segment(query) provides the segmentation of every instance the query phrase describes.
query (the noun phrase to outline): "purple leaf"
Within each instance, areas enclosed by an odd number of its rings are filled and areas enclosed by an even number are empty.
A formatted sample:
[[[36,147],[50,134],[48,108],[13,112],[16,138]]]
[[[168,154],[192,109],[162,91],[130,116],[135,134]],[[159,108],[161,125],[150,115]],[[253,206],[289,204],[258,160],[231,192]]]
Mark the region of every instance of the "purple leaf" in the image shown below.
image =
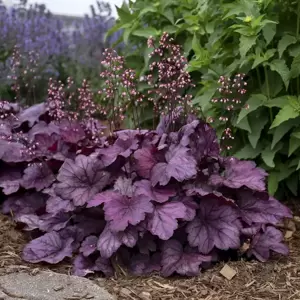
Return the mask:
[[[131,248],[135,246],[137,242],[138,238],[138,234],[136,228],[132,227],[130,227],[124,231],[122,232],[115,232],[111,230],[111,223],[107,223],[107,224],[100,236],[97,244],[97,248],[100,252],[101,256],[104,258],[110,258],[120,247],[123,244]]]
[[[47,262],[51,264],[55,264],[62,261],[66,257],[72,257],[72,246],[73,238],[63,239],[60,236],[57,232],[50,232],[38,238],[33,240],[26,245],[23,250],[23,254],[22,256],[25,261],[32,263],[37,263],[42,261]]]
[[[94,263],[91,258],[86,257],[81,254],[77,255],[73,262],[73,275],[81,277],[84,277],[89,274],[94,273],[93,269],[94,267]]]
[[[117,198],[115,200],[116,202],[119,197],[120,197],[120,194],[112,190],[108,190],[95,195],[88,203],[87,206],[88,208],[92,207],[96,207],[104,203],[111,201],[111,199]]]
[[[90,255],[96,251],[97,249],[97,243],[99,238],[95,236],[91,235],[93,236],[89,236],[83,241],[79,250],[83,255],[84,256],[86,257]]]
[[[67,120],[65,120],[60,123],[60,133],[62,138],[65,142],[73,144],[77,144],[77,143],[85,138],[85,133],[83,129],[79,123],[74,121],[75,122],[71,122]]]
[[[119,177],[116,181],[114,185],[114,190],[118,191],[121,195],[125,196],[132,197],[135,189],[134,188],[132,183],[132,179],[124,177]]]
[[[208,254],[215,246],[219,249],[223,250],[227,250],[231,248],[236,249],[240,247],[240,225],[238,221],[239,216],[236,210],[227,205],[220,205],[218,201],[214,199],[207,199],[201,202],[197,217],[187,225],[186,230],[188,234],[188,239],[190,246],[197,247],[201,253]]]
[[[53,123],[47,124],[46,122],[42,121],[41,121],[34,125],[28,133],[28,134],[30,138],[34,138],[37,135],[46,135],[50,136],[55,133],[55,134],[59,134],[59,127]]]
[[[181,146],[177,146],[169,149],[169,150],[166,154],[166,159],[167,163],[159,163],[153,167],[151,174],[151,181],[153,186],[159,183],[164,186],[169,182],[172,177],[179,181],[179,182],[190,179],[197,174],[196,162],[194,158],[188,153],[189,149],[185,147]]]
[[[167,172],[167,163],[159,162],[161,163],[156,164],[151,171],[151,182],[153,186],[157,185],[158,183],[163,186],[168,184],[171,178]]]
[[[105,258],[109,258],[119,249],[122,244],[121,240],[119,238],[118,233],[112,232],[108,225],[107,225],[101,234],[98,241],[97,245],[97,249],[100,251],[101,257]]]
[[[146,213],[151,213],[153,210],[153,206],[148,198],[143,196],[135,195],[131,198],[127,197],[115,192],[104,192],[103,195],[99,194],[98,193],[97,198],[93,199],[89,204],[89,206],[93,205],[96,203],[104,203],[105,219],[111,222],[110,226],[113,231],[124,231],[129,224],[136,225],[140,222],[145,219]]]
[[[162,276],[169,276],[176,272],[181,275],[190,276],[195,276],[199,274],[200,270],[200,266],[203,261],[208,261],[212,258],[202,255],[198,253],[188,252],[184,252],[181,244],[176,240],[169,240],[164,243],[162,251]]]
[[[275,225],[284,218],[291,218],[292,215],[289,209],[274,198],[270,198],[267,200],[261,199],[252,192],[247,190],[243,191],[238,191],[236,203],[238,204],[240,210],[241,216],[243,221],[250,225],[253,223],[260,223],[271,224]]]
[[[154,252],[156,251],[157,247],[156,248],[155,238],[153,235],[148,232],[146,232],[146,233],[143,237],[138,239],[137,244],[137,245],[139,249],[140,253],[149,255],[149,251]]]
[[[160,205],[156,205],[153,212],[149,217],[148,222],[148,228],[151,233],[158,236],[161,240],[167,240],[172,237],[175,229],[177,229],[178,225],[177,219],[186,217],[186,209],[184,204],[177,202],[171,202]]]
[[[12,213],[16,215],[25,214],[32,214],[45,207],[47,196],[43,194],[39,193],[25,193],[25,194],[17,196],[12,196],[6,199],[3,204],[2,211],[5,214],[10,214]]]
[[[142,148],[134,152],[135,163],[137,163],[135,165],[137,172],[141,177],[146,178],[150,178],[151,172],[151,171],[154,166],[158,161],[156,159],[153,154],[153,148]]]
[[[181,203],[185,205],[185,216],[183,219],[186,221],[191,221],[195,218],[196,214],[196,211],[199,207],[199,205],[194,201],[192,197],[184,197],[177,200]]]
[[[249,257],[253,255],[259,260],[262,262],[264,262],[268,260],[270,256],[270,252],[271,250],[275,252],[279,253],[283,255],[288,255],[289,251],[287,246],[283,243],[283,236],[281,232],[275,228],[270,226],[269,225],[263,233],[259,233],[253,238],[252,242],[248,251],[248,255]]]
[[[136,245],[138,238],[138,232],[136,228],[132,226],[126,229],[126,231],[122,232],[118,232],[118,236],[121,242],[128,247],[132,248],[133,247]]]
[[[26,168],[24,171],[24,174],[22,182],[22,186],[28,189],[34,188],[38,191],[40,191],[45,188],[49,187],[55,179],[55,176],[46,163],[34,163]]]
[[[83,155],[80,155],[76,157],[75,161],[67,159],[62,166],[57,177],[60,182],[56,185],[55,190],[62,198],[71,200],[72,199],[75,206],[81,206],[85,204],[95,195],[100,191],[108,184],[109,180],[109,173],[103,171],[101,161],[97,159],[87,157]]]
[[[240,161],[235,158],[229,158],[224,160],[224,166],[225,170],[223,176],[217,174],[213,174],[209,179],[209,183],[215,186],[219,186],[224,185],[230,188],[237,189],[245,186],[255,191],[265,191],[265,178],[267,174],[263,169],[257,168],[255,163],[251,161]]]
[[[113,276],[114,272],[112,265],[109,259],[101,257],[99,257],[95,262],[95,264],[93,270],[95,271],[99,271],[103,272],[105,276]]]
[[[4,162],[11,163],[23,162],[29,160],[30,158],[26,153],[26,148],[23,144],[19,142],[9,141],[1,139],[0,140],[0,159],[4,161]]]
[[[220,148],[215,130],[211,126],[204,122],[197,120],[195,120],[190,123],[182,127],[182,129],[178,132],[181,137],[181,144],[185,146],[188,144],[191,149],[193,155],[197,161],[201,161],[203,157],[207,156],[214,157],[218,157],[220,152]]]
[[[31,231],[40,227],[40,217],[35,214],[18,214],[20,215],[16,215],[14,218],[15,221],[20,223],[27,224],[25,225],[27,226],[22,229],[26,231]]]
[[[56,214],[60,212],[70,212],[75,210],[75,207],[72,201],[70,200],[65,200],[57,196],[52,196],[47,200],[46,211],[51,214]]]
[[[5,168],[5,171],[1,172],[0,177],[0,187],[3,188],[3,192],[5,195],[9,195],[14,193],[18,191],[20,186],[20,183],[22,178],[22,174],[20,170],[15,168]]]
[[[143,275],[152,273],[154,271],[160,271],[161,269],[161,257],[160,253],[156,253],[151,256],[145,254],[141,254],[133,255],[130,261],[129,268],[132,274],[137,275]]]
[[[29,127],[32,127],[39,119],[42,115],[46,113],[46,107],[45,103],[41,103],[29,107],[21,112],[18,116],[17,125],[19,125],[19,126],[23,123],[28,122]]]
[[[71,225],[73,226],[68,226],[61,230],[60,231],[59,233],[62,239],[64,240],[70,238],[72,238],[73,239],[72,248],[74,252],[78,252],[80,245],[82,241],[85,237],[86,236],[84,231],[79,227],[76,225]]]
[[[204,196],[208,195],[214,192],[213,188],[205,182],[197,181],[193,183],[189,183],[183,186],[183,188],[186,192],[186,195],[189,196],[196,196],[194,195]]]
[[[247,237],[252,237],[258,233],[262,228],[262,225],[256,225],[256,224],[251,227],[241,228],[241,233]]]
[[[101,149],[100,149],[99,153],[106,167],[107,166],[108,166],[115,162],[119,156],[126,158],[130,156],[132,152],[138,148],[138,142],[137,138],[133,135],[129,134],[122,134],[116,141],[113,145],[107,148]]]
[[[165,187],[157,187],[159,186],[154,187],[152,186],[150,181],[148,180],[142,180],[135,182],[134,186],[136,187],[136,192],[135,190],[136,195],[143,195],[149,197],[149,199],[154,201],[157,202],[162,203],[166,202],[169,198],[176,195],[176,190],[171,188]]]
[[[39,226],[40,230],[47,232],[54,231],[58,231],[66,227],[67,224],[70,220],[70,215],[62,212],[59,212],[59,213],[55,215],[49,214],[43,215],[40,219]]]

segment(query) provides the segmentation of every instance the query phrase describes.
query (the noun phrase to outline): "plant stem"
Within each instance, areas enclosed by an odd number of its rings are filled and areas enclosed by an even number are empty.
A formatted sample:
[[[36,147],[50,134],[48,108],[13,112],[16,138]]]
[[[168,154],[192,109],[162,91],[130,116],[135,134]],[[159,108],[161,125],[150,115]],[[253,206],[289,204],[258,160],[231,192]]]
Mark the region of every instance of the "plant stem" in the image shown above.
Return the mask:
[[[257,67],[256,70],[259,86],[261,93],[262,91],[262,85],[260,73]]]
[[[264,65],[265,80],[267,92],[267,97],[269,101],[270,98],[270,90],[268,76],[267,70],[265,66]],[[272,123],[274,119],[273,116],[272,108],[270,106],[269,111],[269,112],[271,123]]]

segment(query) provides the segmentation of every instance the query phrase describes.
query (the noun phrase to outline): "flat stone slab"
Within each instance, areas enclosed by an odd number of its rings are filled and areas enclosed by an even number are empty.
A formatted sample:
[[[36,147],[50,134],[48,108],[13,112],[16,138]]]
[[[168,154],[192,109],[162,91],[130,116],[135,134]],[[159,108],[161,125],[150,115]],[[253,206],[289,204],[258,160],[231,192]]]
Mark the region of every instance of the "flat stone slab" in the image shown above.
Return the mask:
[[[60,274],[52,272],[39,272],[33,276],[26,273],[14,273],[2,276],[0,276],[0,300],[77,300],[114,300],[116,299],[103,288],[99,286],[92,281],[85,278]]]

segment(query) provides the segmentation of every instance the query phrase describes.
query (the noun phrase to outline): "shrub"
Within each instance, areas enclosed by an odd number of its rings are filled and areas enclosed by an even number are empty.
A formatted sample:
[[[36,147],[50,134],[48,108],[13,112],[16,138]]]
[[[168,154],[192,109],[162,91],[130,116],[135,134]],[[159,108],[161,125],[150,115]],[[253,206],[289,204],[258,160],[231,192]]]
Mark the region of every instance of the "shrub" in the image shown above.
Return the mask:
[[[239,72],[248,75],[247,99],[250,109],[241,111],[239,115],[236,115],[231,126],[235,140],[231,155],[235,154],[242,159],[255,159],[258,164],[269,172],[268,185],[269,193],[274,194],[278,189],[278,185],[282,185],[280,191],[285,193],[289,191],[297,196],[299,180],[299,94],[299,50],[300,6],[297,1],[260,1],[252,0],[218,1],[212,0],[200,1],[158,1],[138,0],[118,8],[119,18],[115,27],[124,29],[123,40],[128,46],[127,57],[143,75],[149,62],[148,51],[143,42],[149,36],[159,36],[163,30],[174,35],[176,42],[184,45],[185,55],[189,61],[189,70],[196,86],[194,103],[201,106],[206,117],[212,117],[216,120],[223,116],[224,109],[219,110],[210,100],[217,96],[215,93],[218,87],[219,76],[231,77]],[[221,133],[217,123],[211,124]],[[136,51],[132,51],[132,45],[136,46]]]
[[[101,126],[90,126],[97,121],[92,117],[96,112],[107,113],[92,102],[87,83],[80,90],[73,112],[66,111],[69,100],[53,82],[49,89],[48,102],[17,112],[17,107],[3,102],[1,148],[2,170],[0,185],[8,197],[3,206],[3,212],[11,215],[15,221],[24,225],[24,230],[31,231],[35,238],[26,245],[23,251],[23,259],[32,263],[45,262],[56,264],[68,257],[73,257],[74,274],[84,276],[99,270],[107,276],[114,274],[113,266],[125,266],[132,273],[138,275],[159,271],[165,277],[174,273],[190,276],[198,275],[200,268],[209,267],[213,263],[232,255],[254,257],[265,262],[272,251],[283,254],[289,253],[281,233],[275,226],[283,218],[292,216],[289,209],[267,194],[265,187],[266,172],[250,161],[241,161],[232,157],[222,158],[216,133],[208,124],[192,115],[191,98],[180,93],[191,85],[189,74],[185,71],[186,61],[180,54],[178,47],[164,33],[157,48],[151,38],[148,43],[152,50],[151,55],[161,57],[150,66],[152,72],[146,77],[150,84],[157,73],[157,83],[154,88],[149,87],[151,94],[161,96],[152,100],[156,112],[162,115],[156,130],[120,130],[101,138]],[[111,106],[111,114],[107,114],[110,126],[115,127],[128,103],[139,104],[143,101],[143,95],[136,90],[135,73],[129,69],[122,69],[123,59],[113,51],[107,49],[104,63],[108,70],[102,76],[109,76],[105,98]],[[122,101],[116,102],[115,95],[120,92]],[[167,58],[163,55],[168,51],[173,55]],[[127,87],[127,93],[121,91]]]

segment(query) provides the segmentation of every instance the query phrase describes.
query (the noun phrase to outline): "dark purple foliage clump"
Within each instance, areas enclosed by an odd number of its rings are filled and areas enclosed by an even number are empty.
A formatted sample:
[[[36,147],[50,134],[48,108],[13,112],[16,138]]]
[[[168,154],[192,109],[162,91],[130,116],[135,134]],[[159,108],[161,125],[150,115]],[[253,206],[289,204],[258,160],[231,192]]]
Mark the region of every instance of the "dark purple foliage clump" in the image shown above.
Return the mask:
[[[225,253],[235,252],[240,256],[256,257],[259,261],[266,261],[273,251],[287,256],[288,248],[283,242],[283,234],[274,226],[283,219],[292,215],[289,209],[267,194],[265,186],[266,172],[250,161],[241,161],[235,158],[220,156],[219,144],[214,130],[206,123],[189,114],[164,114],[156,130],[119,130],[106,138],[99,135],[100,127],[92,132],[87,120],[95,122],[89,109],[91,103],[85,98],[86,116],[67,113],[63,110],[58,94],[54,93],[47,103],[34,106],[24,110],[4,102],[1,112],[1,124],[0,155],[1,163],[0,186],[6,197],[3,207],[4,214],[12,214],[13,218],[24,226],[24,230],[33,231],[37,237],[26,245],[23,252],[23,260],[34,263],[45,262],[56,264],[67,258],[73,258],[74,274],[81,276],[100,271],[108,277],[114,273],[113,265],[116,261],[132,273],[138,275],[158,272],[165,277],[176,273],[187,276],[197,275],[201,269],[223,258]]]

